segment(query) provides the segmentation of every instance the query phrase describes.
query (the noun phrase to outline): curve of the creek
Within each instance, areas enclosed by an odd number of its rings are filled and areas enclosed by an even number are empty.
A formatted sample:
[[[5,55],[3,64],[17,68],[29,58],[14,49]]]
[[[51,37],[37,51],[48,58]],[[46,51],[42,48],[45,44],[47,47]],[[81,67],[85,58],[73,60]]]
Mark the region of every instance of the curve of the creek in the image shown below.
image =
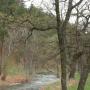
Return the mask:
[[[29,83],[22,84],[18,85],[9,86],[5,87],[0,87],[0,90],[40,90],[40,88],[53,83],[57,82],[59,79],[54,75],[40,75],[42,74],[34,76],[31,82]]]

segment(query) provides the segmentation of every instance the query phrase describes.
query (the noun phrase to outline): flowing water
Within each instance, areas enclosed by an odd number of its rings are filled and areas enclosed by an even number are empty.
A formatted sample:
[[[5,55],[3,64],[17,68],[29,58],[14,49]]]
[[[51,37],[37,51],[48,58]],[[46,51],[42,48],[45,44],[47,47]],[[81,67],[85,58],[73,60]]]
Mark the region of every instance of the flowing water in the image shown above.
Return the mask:
[[[40,88],[53,83],[57,82],[59,79],[54,75],[36,75],[32,80],[30,83],[23,84],[11,86],[5,87],[0,87],[0,90],[40,90]]]

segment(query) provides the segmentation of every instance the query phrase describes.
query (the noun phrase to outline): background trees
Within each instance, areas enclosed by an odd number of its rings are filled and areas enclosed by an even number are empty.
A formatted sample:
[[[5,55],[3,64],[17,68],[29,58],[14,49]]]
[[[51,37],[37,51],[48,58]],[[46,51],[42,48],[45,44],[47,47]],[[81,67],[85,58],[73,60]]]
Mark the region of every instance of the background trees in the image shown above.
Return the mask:
[[[8,58],[13,57],[14,59],[15,67],[19,66],[19,69],[23,67],[26,72],[26,74],[40,73],[44,72],[46,73],[48,72],[57,74],[58,77],[59,75],[58,71],[60,71],[59,67],[61,66],[61,80],[62,90],[67,90],[67,77],[69,72],[69,78],[74,78],[75,73],[77,69],[78,68],[81,74],[81,78],[78,86],[78,90],[83,90],[84,88],[85,83],[88,76],[89,70],[89,47],[87,42],[89,42],[89,33],[87,34],[86,30],[88,29],[90,16],[89,4],[88,0],[84,1],[82,0],[78,0],[80,1],[76,2],[73,0],[67,0],[63,1],[61,0],[57,0],[53,1],[53,7],[55,10],[56,14],[53,15],[50,11],[49,7],[47,5],[47,12],[46,12],[40,7],[36,7],[32,4],[30,8],[29,9],[25,9],[23,1],[11,0],[13,1],[9,0],[5,1],[6,0],[1,0],[0,3],[0,42],[1,48],[0,71],[1,74],[4,73],[6,66],[8,66],[7,61],[10,65],[10,60],[9,62]],[[74,18],[75,16],[75,20],[73,20],[70,24],[70,21],[72,17]],[[81,58],[85,58],[83,60],[83,62]],[[79,66],[80,64],[81,62],[81,66]],[[43,68],[42,69],[42,70],[39,69]]]

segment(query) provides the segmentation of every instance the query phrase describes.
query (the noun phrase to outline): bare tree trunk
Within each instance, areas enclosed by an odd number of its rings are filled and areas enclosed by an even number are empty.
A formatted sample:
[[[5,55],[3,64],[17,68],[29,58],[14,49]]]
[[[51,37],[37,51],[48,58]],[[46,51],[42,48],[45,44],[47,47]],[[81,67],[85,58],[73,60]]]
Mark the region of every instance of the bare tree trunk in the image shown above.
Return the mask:
[[[74,55],[73,59],[70,65],[70,70],[69,79],[74,79],[75,78],[76,66],[79,56],[78,58],[74,58],[77,56]],[[76,17],[77,15],[75,30],[76,28],[76,41],[75,39],[76,43],[76,54],[78,57],[77,53],[78,54],[77,50],[79,49],[78,41],[79,43],[78,38],[79,38],[78,35],[78,23],[79,15],[78,17],[79,12],[77,7],[77,13]]]
[[[76,67],[76,63],[74,63],[70,65],[70,70],[69,79],[74,79],[75,77]]]
[[[79,82],[77,90],[84,90],[86,82],[88,77],[90,64],[90,48],[89,50],[88,48],[89,52],[86,53],[87,58],[83,65],[83,67],[81,73]],[[89,55],[87,55],[88,53]]]
[[[59,0],[55,0],[55,9],[56,13],[57,25],[57,31],[59,43],[60,52],[61,64],[61,82],[62,90],[67,90],[67,77],[66,79],[67,75],[67,54],[66,39],[66,31],[67,25],[69,21],[71,15],[72,9],[79,5],[83,0],[79,0],[79,2],[77,2],[73,7],[72,1],[73,3],[73,0],[69,0],[68,3],[68,7],[65,17],[65,19],[62,24],[61,20],[60,15],[60,14],[59,10],[60,12],[59,7]]]
[[[83,69],[82,73],[81,71],[80,79],[77,90],[84,90],[85,85],[88,77],[89,70],[87,66],[84,66]]]
[[[66,79],[67,75],[67,53],[66,40],[66,29],[68,22],[69,21],[72,9],[72,0],[69,0],[68,4],[68,8],[64,22],[62,23],[60,18],[59,5],[59,0],[55,0],[56,13],[57,23],[57,31],[59,43],[60,50],[61,64],[61,82],[62,90],[67,90],[67,77]]]
[[[75,77],[76,67],[76,63],[77,65],[78,60],[83,54],[85,52],[81,51],[79,52],[78,52],[74,54],[72,62],[70,66],[70,70],[69,79],[71,79]]]
[[[60,25],[61,23],[60,19],[59,6],[59,0],[55,0],[56,9],[57,21],[57,31],[59,43],[60,50],[61,64],[61,82],[62,90],[67,90],[67,86],[66,81],[67,81],[66,76],[67,76],[66,67],[66,58],[65,45],[65,38],[64,33],[65,35],[63,28],[62,30]]]

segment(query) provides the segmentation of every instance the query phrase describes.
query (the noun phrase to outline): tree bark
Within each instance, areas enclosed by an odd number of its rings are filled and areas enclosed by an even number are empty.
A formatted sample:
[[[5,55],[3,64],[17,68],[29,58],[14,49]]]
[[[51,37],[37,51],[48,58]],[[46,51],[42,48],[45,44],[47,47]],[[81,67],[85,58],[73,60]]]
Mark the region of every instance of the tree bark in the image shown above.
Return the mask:
[[[84,90],[85,85],[87,80],[89,71],[87,66],[84,66],[83,69],[82,73],[81,71],[80,79],[77,90]]]
[[[83,67],[81,73],[79,82],[77,90],[84,90],[86,82],[88,77],[90,64],[90,53],[90,49],[89,52],[86,53],[87,58],[85,64],[84,62]],[[89,55],[87,55],[88,53]]]
[[[61,84],[62,90],[67,90],[67,77],[66,79],[67,75],[67,54],[66,39],[66,31],[67,25],[69,21],[71,15],[72,9],[79,5],[83,0],[81,0],[73,6],[72,4],[73,0],[69,0],[68,3],[68,8],[66,13],[64,22],[62,24],[61,22],[59,8],[59,0],[55,0],[55,9],[56,13],[57,25],[57,31],[59,43],[60,52],[61,64]]]
[[[63,27],[62,29],[60,24],[61,24],[60,18],[59,7],[59,0],[55,0],[56,11],[57,25],[57,31],[59,43],[60,52],[61,64],[61,82],[62,90],[67,90],[67,82],[66,84],[67,79],[66,76],[67,78],[66,65],[66,57],[65,44],[65,38],[66,40],[65,36],[64,29]]]
[[[74,79],[75,77],[76,67],[76,63],[74,63],[70,65],[70,70],[69,79]]]
[[[73,57],[73,59],[70,66],[70,70],[69,79],[74,79],[76,70],[76,64],[78,63],[78,59],[85,53],[82,51],[75,53]]]

